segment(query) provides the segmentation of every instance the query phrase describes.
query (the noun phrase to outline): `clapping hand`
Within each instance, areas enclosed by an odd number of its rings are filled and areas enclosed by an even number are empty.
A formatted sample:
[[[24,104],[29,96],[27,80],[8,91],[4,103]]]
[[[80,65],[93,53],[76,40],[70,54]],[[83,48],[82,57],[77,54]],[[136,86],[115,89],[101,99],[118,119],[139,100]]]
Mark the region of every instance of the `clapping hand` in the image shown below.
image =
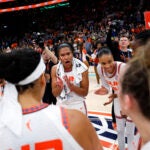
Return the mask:
[[[57,77],[56,86],[62,90],[63,88],[63,83],[62,79],[58,76]]]
[[[73,86],[74,86],[68,78],[66,74],[64,77],[63,77],[68,86],[71,91],[73,90]]]

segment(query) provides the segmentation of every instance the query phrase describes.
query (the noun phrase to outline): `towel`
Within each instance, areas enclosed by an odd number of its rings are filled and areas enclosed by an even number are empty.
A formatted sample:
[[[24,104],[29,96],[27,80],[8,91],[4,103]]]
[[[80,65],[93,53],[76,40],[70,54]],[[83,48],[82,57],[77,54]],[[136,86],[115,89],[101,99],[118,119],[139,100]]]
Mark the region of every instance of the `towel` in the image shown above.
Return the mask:
[[[18,98],[18,93],[15,86],[12,84],[7,82],[5,86],[5,91],[3,96],[0,102],[0,124],[3,125],[7,126],[14,134],[20,136],[22,132],[22,110],[21,106],[18,102],[17,100]]]
[[[82,73],[86,71],[88,69],[86,65],[78,59],[74,58],[73,58],[72,62],[73,66],[72,68],[73,74],[75,78],[75,83],[79,84],[82,79]],[[62,100],[63,101],[67,100],[67,94],[71,93],[70,92],[70,90],[68,86],[67,85],[67,84],[63,78],[65,75],[63,64],[62,64],[60,60],[57,66],[56,75],[60,77],[62,79],[64,87],[60,95],[60,96],[57,97],[57,98]]]

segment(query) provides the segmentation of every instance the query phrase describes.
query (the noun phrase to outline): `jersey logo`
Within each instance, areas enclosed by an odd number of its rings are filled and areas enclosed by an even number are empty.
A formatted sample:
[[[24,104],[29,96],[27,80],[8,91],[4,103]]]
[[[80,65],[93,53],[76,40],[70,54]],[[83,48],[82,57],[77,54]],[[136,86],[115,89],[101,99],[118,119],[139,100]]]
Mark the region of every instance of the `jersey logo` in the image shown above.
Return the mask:
[[[74,76],[69,76],[69,81],[73,82],[74,80]]]
[[[117,91],[118,89],[118,82],[116,81],[107,81],[107,83],[111,86],[113,90]]]
[[[31,120],[29,120],[28,122],[27,120],[26,127],[31,131],[32,131],[31,126]]]

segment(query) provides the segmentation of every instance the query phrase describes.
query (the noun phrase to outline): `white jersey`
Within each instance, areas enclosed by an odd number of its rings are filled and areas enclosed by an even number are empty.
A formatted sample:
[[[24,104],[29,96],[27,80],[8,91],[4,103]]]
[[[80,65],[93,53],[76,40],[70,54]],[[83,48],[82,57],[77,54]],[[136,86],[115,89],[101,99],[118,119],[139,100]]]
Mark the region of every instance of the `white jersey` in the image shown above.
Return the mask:
[[[125,64],[125,63],[120,62],[116,61],[115,63],[116,67],[115,67],[116,69],[114,73],[112,74],[106,74],[104,70],[102,68],[100,64],[97,66],[97,70],[99,75],[102,82],[102,86],[103,86],[108,89],[109,89],[110,86],[114,91],[116,94],[118,90],[118,78],[120,71],[124,68]]]
[[[45,104],[41,104],[40,106],[32,107],[33,108],[23,110],[22,133],[21,137],[14,134],[14,133],[9,130],[6,126],[0,125],[0,150],[52,150],[81,150],[83,149],[75,140],[69,132],[69,127],[67,121],[67,116],[65,110],[65,109],[56,106]],[[15,122],[15,117],[14,120]]]
[[[113,92],[117,94],[118,90],[118,80],[119,74],[121,70],[125,65],[125,63],[120,62],[116,61],[115,64],[115,68],[116,68],[114,72],[115,73],[110,74],[106,74],[106,73],[102,67],[100,66],[102,65],[98,65],[97,68],[97,70],[101,80],[102,84],[102,86],[103,86],[108,89],[111,87],[111,88],[115,91]],[[120,117],[121,116],[120,112],[121,110],[120,103],[117,97],[116,99],[115,97],[114,102],[114,109],[115,115],[116,117]]]
[[[150,150],[150,141],[148,142],[144,145],[142,146],[141,150]]]
[[[4,89],[4,85],[0,85],[0,99],[3,95]]]
[[[69,91],[68,95],[67,93],[66,96],[66,100],[62,101],[58,95],[57,100],[57,105],[70,109],[76,109],[84,113],[85,114],[87,114],[86,104],[85,103],[85,99],[84,97],[77,94],[75,92]],[[65,76],[66,74],[70,82],[76,86],[80,87],[80,83],[76,83],[75,81],[75,77],[73,71],[69,71],[71,72],[65,72]]]
[[[67,99],[68,103],[71,102],[71,103],[75,101],[75,102],[78,101],[83,101],[86,99],[84,97],[79,95],[74,92],[70,91],[67,95]],[[70,82],[76,86],[80,87],[80,83],[76,83],[75,80],[75,76],[73,72],[74,71],[69,71],[71,72],[65,72],[65,74],[68,78]]]
[[[115,98],[114,99],[114,111],[116,120],[117,128],[118,145],[120,150],[125,150],[125,135],[127,135],[127,140],[128,150],[131,150],[131,147],[133,147],[132,140],[133,142],[134,136],[134,132],[135,126],[134,124],[128,116],[126,119],[122,116],[121,111],[120,102],[118,98],[119,97]],[[118,78],[121,70],[125,67],[125,63],[120,62],[116,61],[115,64],[115,71],[111,74],[105,72],[105,71],[101,66],[100,64],[98,67],[98,73],[100,76],[102,82],[102,86],[107,87],[111,87],[116,95],[118,92]],[[125,126],[126,123],[126,128]],[[136,148],[136,145],[135,146]]]

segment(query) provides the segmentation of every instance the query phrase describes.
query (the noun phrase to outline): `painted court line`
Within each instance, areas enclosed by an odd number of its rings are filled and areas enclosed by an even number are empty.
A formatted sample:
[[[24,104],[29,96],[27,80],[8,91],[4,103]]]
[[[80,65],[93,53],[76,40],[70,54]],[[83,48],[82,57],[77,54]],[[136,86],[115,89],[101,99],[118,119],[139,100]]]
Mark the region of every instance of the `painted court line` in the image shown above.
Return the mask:
[[[101,143],[103,146],[104,150],[118,150],[117,139],[117,134],[115,130],[113,130],[112,123],[112,118],[110,113],[102,112],[92,111],[88,111],[88,116],[94,127],[96,131]]]

